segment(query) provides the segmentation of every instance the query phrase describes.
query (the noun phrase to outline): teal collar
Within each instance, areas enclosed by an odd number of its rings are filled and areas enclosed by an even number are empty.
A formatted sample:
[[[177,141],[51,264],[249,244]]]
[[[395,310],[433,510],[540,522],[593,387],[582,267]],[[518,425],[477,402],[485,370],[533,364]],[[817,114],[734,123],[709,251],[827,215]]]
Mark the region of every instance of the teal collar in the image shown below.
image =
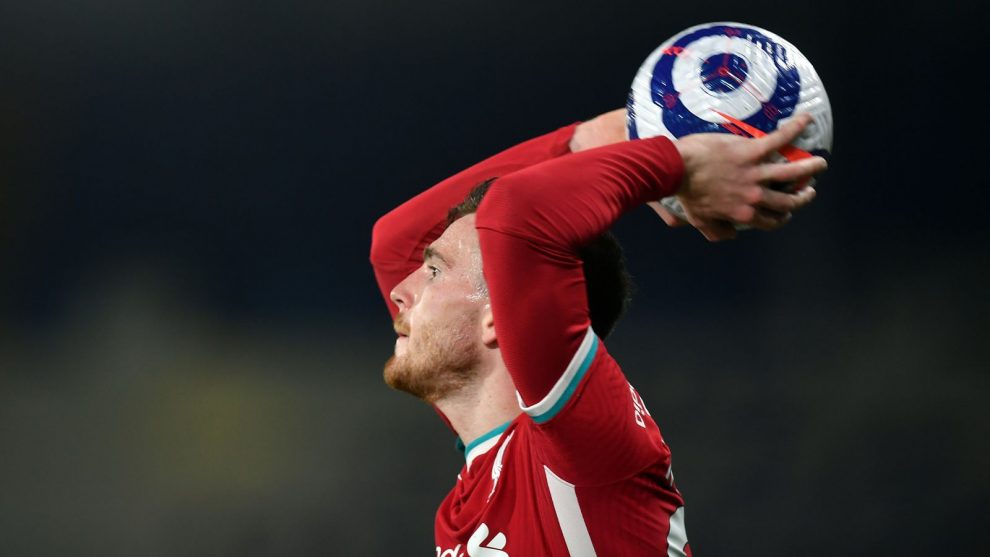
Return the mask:
[[[456,441],[456,448],[464,454],[466,459],[471,458],[472,451],[484,443],[498,436],[504,432],[512,422],[511,420],[482,435],[466,445],[463,442],[459,437]]]

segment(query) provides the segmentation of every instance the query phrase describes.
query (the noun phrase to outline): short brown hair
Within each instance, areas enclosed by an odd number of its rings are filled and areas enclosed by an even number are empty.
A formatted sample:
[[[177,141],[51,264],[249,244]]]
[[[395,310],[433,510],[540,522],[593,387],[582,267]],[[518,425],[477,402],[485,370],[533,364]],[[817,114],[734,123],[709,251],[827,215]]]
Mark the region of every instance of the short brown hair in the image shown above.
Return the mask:
[[[628,307],[632,297],[633,285],[631,277],[627,271],[621,246],[615,236],[609,232],[605,232],[580,249],[578,254],[582,260],[591,322],[596,334],[603,338],[609,335]],[[476,185],[462,202],[448,211],[448,225],[464,216],[476,213],[485,195],[497,177],[492,177]]]

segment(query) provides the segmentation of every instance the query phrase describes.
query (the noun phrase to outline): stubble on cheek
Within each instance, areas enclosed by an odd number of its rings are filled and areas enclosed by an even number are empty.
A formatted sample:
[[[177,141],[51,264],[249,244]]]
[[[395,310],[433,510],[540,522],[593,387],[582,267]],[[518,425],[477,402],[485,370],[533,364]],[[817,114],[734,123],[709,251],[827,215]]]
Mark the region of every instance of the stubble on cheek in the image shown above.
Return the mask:
[[[394,389],[411,394],[429,403],[433,404],[469,384],[476,374],[477,366],[480,359],[479,349],[466,332],[469,318],[450,326],[437,327],[424,326],[417,329],[416,335],[407,337],[404,354],[391,356],[384,366],[384,381]],[[397,320],[397,330],[409,331],[408,327],[401,329]]]

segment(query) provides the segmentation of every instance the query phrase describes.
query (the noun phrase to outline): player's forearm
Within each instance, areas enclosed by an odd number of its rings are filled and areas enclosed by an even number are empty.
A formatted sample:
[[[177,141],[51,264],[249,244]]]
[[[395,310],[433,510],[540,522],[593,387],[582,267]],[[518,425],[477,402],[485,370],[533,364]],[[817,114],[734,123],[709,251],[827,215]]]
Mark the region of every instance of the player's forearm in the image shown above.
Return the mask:
[[[626,124],[627,114],[625,108],[619,108],[602,114],[578,125],[570,141],[570,150],[575,153],[627,140]]]
[[[636,206],[675,193],[682,179],[683,164],[677,150],[670,141],[662,138],[615,144],[573,155],[566,160],[550,161],[514,174],[496,182],[478,211],[477,227],[510,234],[544,246],[574,251],[607,230],[626,211]]]

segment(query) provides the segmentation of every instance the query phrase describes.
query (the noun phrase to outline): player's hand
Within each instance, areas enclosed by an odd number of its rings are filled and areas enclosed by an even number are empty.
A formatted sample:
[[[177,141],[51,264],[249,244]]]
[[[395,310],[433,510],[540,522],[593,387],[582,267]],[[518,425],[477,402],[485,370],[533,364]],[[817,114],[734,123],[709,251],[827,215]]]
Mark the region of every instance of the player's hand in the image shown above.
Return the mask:
[[[793,141],[812,119],[804,113],[764,137],[749,139],[727,134],[712,133],[687,135],[675,142],[685,165],[684,179],[676,194],[684,209],[689,223],[711,241],[735,238],[735,223],[763,230],[772,230],[784,225],[791,217],[792,212],[810,203],[815,194],[813,188],[807,187],[795,193],[780,192],[771,188],[771,184],[803,181],[827,169],[827,162],[821,157],[813,157],[791,162],[768,162],[769,158],[779,149]]]
[[[577,152],[628,140],[626,125],[626,108],[621,108],[600,115],[577,126],[570,142],[570,148],[572,152]]]

